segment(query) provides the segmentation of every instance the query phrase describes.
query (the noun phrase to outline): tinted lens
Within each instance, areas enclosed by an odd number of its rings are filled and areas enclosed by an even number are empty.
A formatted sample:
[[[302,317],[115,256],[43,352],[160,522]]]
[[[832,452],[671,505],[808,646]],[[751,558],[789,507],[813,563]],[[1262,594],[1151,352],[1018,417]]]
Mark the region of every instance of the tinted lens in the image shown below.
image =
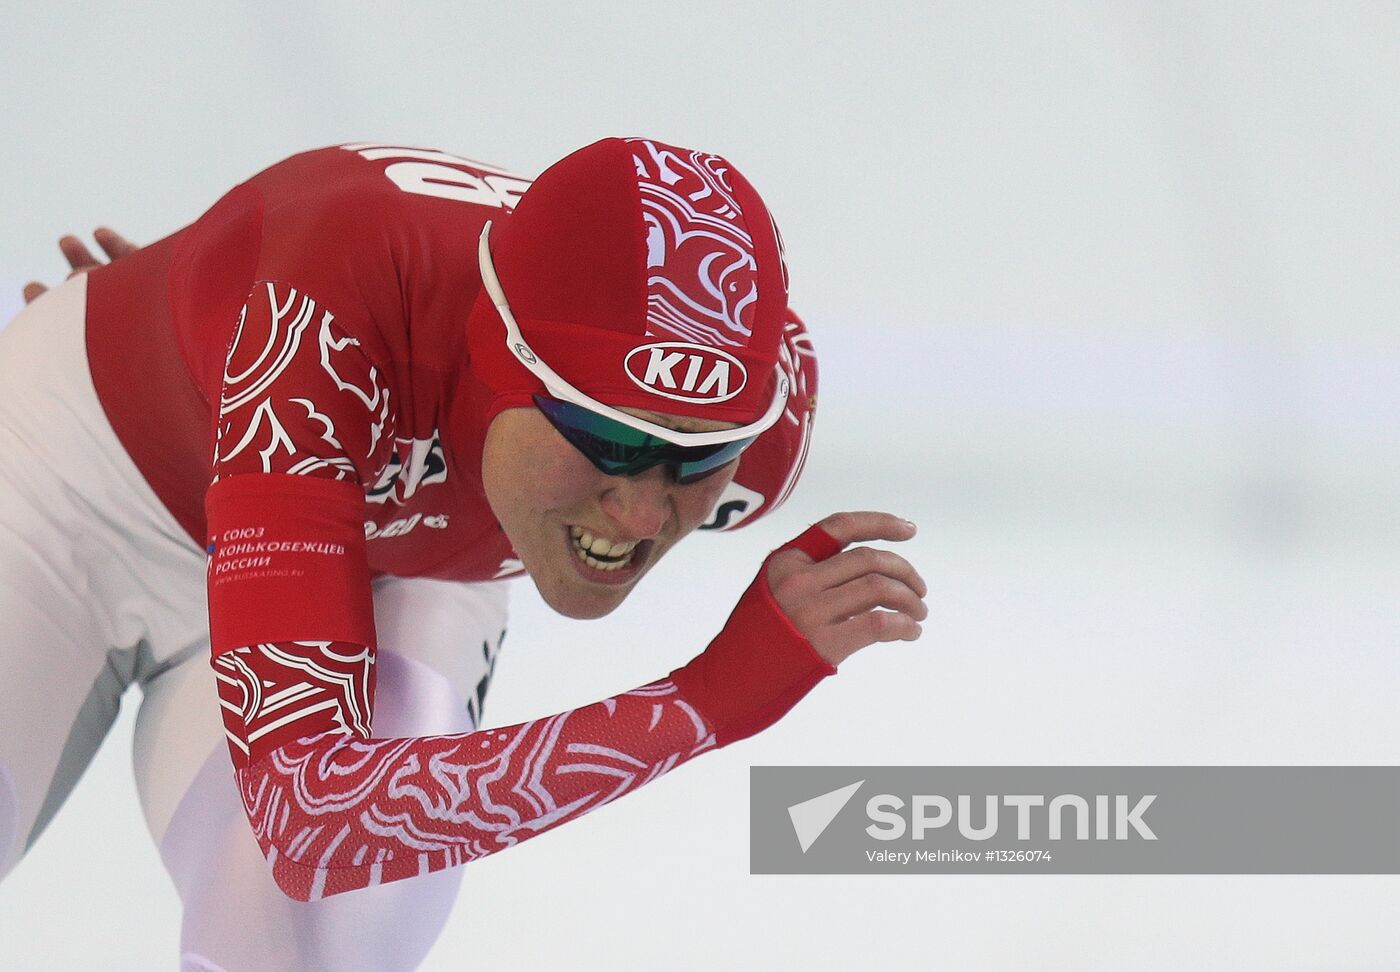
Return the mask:
[[[736,459],[753,440],[747,439],[714,447],[716,451],[706,457],[677,463],[673,468],[676,481],[682,484],[689,484],[700,480],[716,472]]]
[[[633,475],[659,464],[668,464],[678,482],[683,484],[697,481],[725,466],[739,456],[754,439],[750,438],[712,446],[686,447],[676,445],[576,405],[536,394],[533,401],[559,432],[601,471],[610,475]]]

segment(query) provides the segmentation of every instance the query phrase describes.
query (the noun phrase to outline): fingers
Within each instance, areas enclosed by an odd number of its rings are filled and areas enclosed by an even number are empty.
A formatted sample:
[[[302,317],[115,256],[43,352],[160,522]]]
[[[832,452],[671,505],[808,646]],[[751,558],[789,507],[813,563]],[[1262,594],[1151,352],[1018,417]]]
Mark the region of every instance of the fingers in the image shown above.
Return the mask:
[[[136,250],[138,247],[113,230],[107,227],[98,227],[94,232],[94,238],[103,251],[111,260],[115,260]]]
[[[922,634],[921,624],[903,613],[877,610],[858,615],[832,627],[825,635],[822,655],[836,664],[863,648],[875,643],[901,641],[916,641]]]
[[[817,524],[844,548],[855,542],[876,540],[901,541],[912,539],[918,528],[912,522],[888,513],[871,511],[858,512],[846,511],[829,515]],[[776,587],[784,578],[813,564],[812,558],[802,550],[790,547],[774,554],[770,560],[769,573],[771,583]],[[834,586],[856,576],[856,569],[847,563],[840,568],[827,574],[828,586]],[[928,590],[916,573],[908,581],[923,594]],[[821,563],[828,564],[841,561],[846,552],[839,552]],[[895,558],[907,567],[907,563],[895,555],[887,555]],[[866,564],[866,569],[879,569],[878,566]],[[893,569],[895,561],[887,561],[887,566]],[[891,576],[902,576],[897,572]]]
[[[857,545],[815,563],[802,549],[790,548],[775,552],[768,560],[768,585],[777,605],[822,658],[836,665],[857,651],[877,642],[914,641],[922,635],[921,622],[930,615],[926,602],[928,585],[909,561],[895,552]],[[916,535],[915,524],[889,513],[846,511],[828,516],[818,525],[843,546],[868,541],[905,541]]]
[[[927,593],[922,580],[902,558],[896,557],[919,584],[919,593],[906,581],[878,572],[863,572],[835,588],[825,590],[820,597],[824,620],[817,628],[822,645],[813,644],[820,654],[837,664],[857,651],[877,642],[918,640],[922,633],[920,622],[928,618],[929,610],[922,597]],[[863,548],[839,555],[855,561],[852,555],[864,553],[878,555],[886,552]]]
[[[892,552],[867,546],[844,551],[822,562],[814,563],[796,551],[782,551],[771,558],[768,569],[770,588],[780,605],[800,610],[827,623],[841,620],[878,605],[898,610],[908,610],[918,621],[927,615],[923,600],[928,594],[928,584],[905,558]]]
[[[68,279],[103,265],[82,240],[71,234],[61,237],[58,246],[71,268]],[[109,260],[115,260],[134,252],[138,247],[108,227],[98,227],[94,232],[94,238]],[[39,282],[31,281],[22,289],[25,303],[30,303],[49,289]]]
[[[900,612],[916,622],[924,620],[928,615],[928,608],[921,596],[903,582],[878,573],[869,573],[856,578],[826,593],[821,600],[830,623],[840,622],[879,608]]]
[[[96,267],[100,264],[81,240],[72,235],[66,235],[59,240],[59,248],[72,269],[69,277]]]
[[[814,582],[825,588],[836,588],[866,574],[883,575],[907,585],[921,598],[927,596],[928,590],[927,584],[907,559],[893,552],[869,547],[858,547],[840,553],[811,567],[810,576]]]
[[[820,521],[819,525],[836,540],[844,545],[852,543],[878,540],[899,541],[911,539],[918,530],[912,522],[889,513],[873,511],[846,511],[833,514]]]

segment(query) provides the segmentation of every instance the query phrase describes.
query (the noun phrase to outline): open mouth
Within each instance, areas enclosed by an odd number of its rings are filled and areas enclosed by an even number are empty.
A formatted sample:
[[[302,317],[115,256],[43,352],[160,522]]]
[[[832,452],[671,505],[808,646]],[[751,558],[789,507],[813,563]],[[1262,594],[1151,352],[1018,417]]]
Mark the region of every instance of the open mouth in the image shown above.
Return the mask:
[[[632,564],[641,541],[614,541],[598,536],[578,526],[570,526],[570,534],[575,556],[593,569],[608,571],[620,571]]]
[[[599,536],[577,525],[570,525],[568,529],[567,545],[576,571],[586,580],[606,584],[627,584],[639,575],[648,560],[654,541],[650,540],[632,541],[614,541],[609,538]]]

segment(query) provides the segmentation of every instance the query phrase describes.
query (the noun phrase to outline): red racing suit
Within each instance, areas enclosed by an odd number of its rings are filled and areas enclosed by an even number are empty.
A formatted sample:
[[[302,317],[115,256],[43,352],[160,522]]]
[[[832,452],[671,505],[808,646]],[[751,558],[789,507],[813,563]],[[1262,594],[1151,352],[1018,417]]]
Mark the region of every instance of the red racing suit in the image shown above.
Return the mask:
[[[831,669],[775,607],[761,571],[719,637],[690,664],[651,684],[576,710],[502,729],[435,737],[381,739],[372,737],[375,641],[370,578],[384,574],[479,582],[519,574],[520,564],[485,502],[480,473],[487,391],[471,370],[464,324],[481,288],[474,245],[486,220],[505,220],[529,182],[495,167],[434,151],[383,145],[346,145],[294,155],[233,189],[195,224],[90,275],[87,345],[94,385],[118,437],[175,519],[208,551],[211,652],[235,773],[252,828],[284,892],[302,901],[443,868],[502,849],[610,801],[694,756],[769,726]],[[789,349],[808,354],[797,322]],[[803,424],[803,448],[809,412],[785,417]]]

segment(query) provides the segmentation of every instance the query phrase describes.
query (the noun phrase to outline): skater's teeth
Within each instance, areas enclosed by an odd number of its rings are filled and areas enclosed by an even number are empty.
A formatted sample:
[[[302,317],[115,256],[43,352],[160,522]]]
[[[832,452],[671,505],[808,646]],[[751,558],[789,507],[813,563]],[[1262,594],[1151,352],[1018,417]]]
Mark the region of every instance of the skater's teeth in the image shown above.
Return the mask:
[[[595,536],[588,531],[578,527],[571,527],[570,531],[577,549],[582,553],[590,554],[597,558],[616,559],[628,555],[637,545],[639,541],[612,541],[602,536]]]
[[[631,549],[636,543],[613,542],[601,537],[596,537],[586,546],[593,554],[608,557],[617,557]]]
[[[612,571],[619,570],[627,566],[630,562],[630,556],[621,560],[603,562],[594,557],[589,555],[582,550],[576,549],[577,556],[592,568],[604,571]]]
[[[605,571],[619,570],[630,565],[633,559],[633,554],[640,541],[615,542],[602,537],[594,537],[589,531],[576,527],[570,527],[574,548],[577,556],[592,568]]]

